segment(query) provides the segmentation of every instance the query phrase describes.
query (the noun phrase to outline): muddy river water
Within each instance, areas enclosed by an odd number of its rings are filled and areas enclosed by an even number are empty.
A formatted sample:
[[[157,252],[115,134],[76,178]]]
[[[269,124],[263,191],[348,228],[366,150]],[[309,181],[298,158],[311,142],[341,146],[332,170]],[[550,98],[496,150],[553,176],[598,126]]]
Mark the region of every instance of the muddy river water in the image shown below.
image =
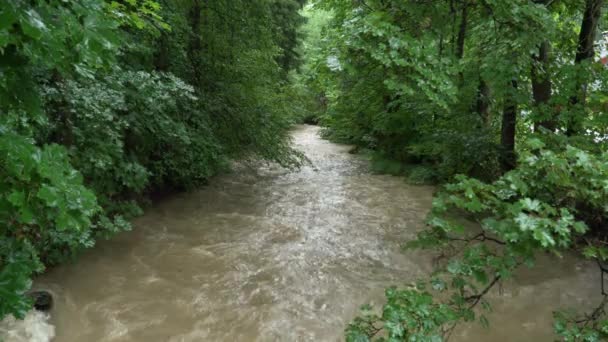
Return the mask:
[[[294,131],[294,144],[309,157],[313,164],[298,171],[288,171],[269,166],[243,168],[213,180],[211,184],[196,192],[174,196],[148,209],[145,215],[134,222],[134,230],[99,244],[73,263],[56,268],[36,280],[34,288],[50,290],[57,300],[50,316],[34,312],[21,322],[6,321],[0,324],[0,333],[8,341],[61,342],[108,341],[340,341],[345,327],[362,303],[381,303],[385,286],[409,283],[431,271],[431,256],[413,252],[404,253],[399,249],[402,242],[414,237],[430,207],[433,188],[408,185],[401,178],[370,174],[365,160],[348,153],[349,147],[330,143],[319,138],[317,127],[302,126]],[[573,257],[560,259],[542,257],[537,268],[523,271],[490,297],[494,305],[490,329],[474,326],[459,328],[453,341],[553,341],[551,311],[563,307],[588,308],[599,295],[599,274],[593,265]]]

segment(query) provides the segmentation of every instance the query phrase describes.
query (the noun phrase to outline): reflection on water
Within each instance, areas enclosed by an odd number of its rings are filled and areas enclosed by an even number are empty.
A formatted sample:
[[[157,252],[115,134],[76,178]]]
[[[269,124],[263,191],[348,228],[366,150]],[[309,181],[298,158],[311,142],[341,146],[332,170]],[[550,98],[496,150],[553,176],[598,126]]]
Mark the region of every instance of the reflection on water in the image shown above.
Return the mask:
[[[178,195],[149,209],[146,215],[136,221],[134,231],[100,244],[73,264],[57,268],[37,280],[35,287],[52,291],[57,298],[49,326],[42,315],[36,320],[3,330],[16,331],[32,325],[48,328],[46,336],[31,337],[31,341],[47,341],[55,333],[55,341],[334,341],[342,339],[343,329],[363,302],[382,302],[383,288],[389,285],[407,283],[428,273],[431,268],[431,258],[422,254],[402,253],[398,247],[402,242],[415,236],[431,204],[432,188],[406,185],[401,178],[369,174],[364,161],[347,153],[349,147],[320,140],[317,127],[301,126],[294,133],[295,143],[315,164],[294,173],[265,165],[253,170],[246,168],[213,180],[212,185],[194,193]],[[465,341],[523,341],[532,336],[538,340],[551,340],[550,311],[565,305],[588,305],[587,300],[597,290],[598,278],[592,266],[576,260],[567,260],[557,263],[547,260],[546,265],[529,274],[523,273],[500,293],[494,294],[498,320],[488,331],[475,327],[461,329],[455,339]]]

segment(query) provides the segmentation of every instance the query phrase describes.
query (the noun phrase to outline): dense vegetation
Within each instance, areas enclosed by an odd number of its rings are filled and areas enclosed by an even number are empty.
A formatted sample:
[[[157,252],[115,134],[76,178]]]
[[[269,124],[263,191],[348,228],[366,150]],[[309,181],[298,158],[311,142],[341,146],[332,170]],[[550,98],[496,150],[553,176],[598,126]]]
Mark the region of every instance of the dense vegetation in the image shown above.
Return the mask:
[[[606,4],[601,0],[453,0],[427,1],[365,0],[318,0],[306,12],[311,19],[305,30],[309,33],[305,63],[300,78],[316,99],[318,117],[329,139],[354,144],[370,155],[377,170],[405,175],[413,182],[443,182],[430,215],[427,228],[408,248],[435,248],[449,256],[429,279],[421,279],[415,286],[387,289],[387,302],[380,311],[370,307],[346,329],[347,341],[439,341],[448,337],[457,323],[476,321],[488,324],[483,312],[490,307],[484,296],[498,283],[509,278],[520,265],[534,265],[535,256],[544,251],[558,255],[572,249],[603,263],[608,257],[606,246],[608,214],[608,154],[606,150],[608,91],[608,70],[599,61],[599,47],[604,43],[601,32],[607,27]],[[593,312],[579,317],[556,312],[555,331],[565,341],[596,341],[608,339],[608,323],[605,298]],[[476,228],[457,217],[476,223]]]
[[[8,0],[0,2],[0,299],[0,316],[23,317],[32,304],[26,295],[33,277],[46,267],[69,260],[98,240],[129,229],[129,219],[139,214],[149,194],[197,187],[228,167],[229,160],[255,158],[295,168],[304,158],[290,148],[287,130],[294,121],[320,122],[327,138],[356,145],[358,150],[369,155],[376,170],[406,176],[410,182],[443,184],[435,200],[427,228],[407,247],[440,249],[445,257],[436,273],[413,286],[388,289],[382,311],[369,307],[346,328],[347,340],[439,341],[447,338],[458,323],[476,321],[489,324],[483,314],[491,306],[485,297],[495,285],[511,277],[521,265],[532,266],[538,253],[561,254],[572,249],[604,265],[608,258],[608,156],[607,148],[608,69],[598,61],[608,10],[603,0],[316,0],[304,8],[307,24],[300,12],[306,0]],[[607,295],[593,312],[579,317],[556,311],[555,330],[566,341],[596,341],[608,339]],[[307,38],[300,45],[299,33]]]
[[[287,76],[299,63],[296,34],[303,19],[298,12],[303,4],[302,0],[73,0],[7,0],[0,3],[0,319],[9,313],[22,318],[31,304],[25,295],[33,277],[47,266],[68,260],[100,238],[105,238],[129,228],[128,219],[138,214],[143,200],[153,192],[187,189],[206,182],[211,176],[225,169],[230,159],[259,158],[289,167],[297,166],[302,159],[290,149],[287,130],[294,118],[286,100],[292,95]]]

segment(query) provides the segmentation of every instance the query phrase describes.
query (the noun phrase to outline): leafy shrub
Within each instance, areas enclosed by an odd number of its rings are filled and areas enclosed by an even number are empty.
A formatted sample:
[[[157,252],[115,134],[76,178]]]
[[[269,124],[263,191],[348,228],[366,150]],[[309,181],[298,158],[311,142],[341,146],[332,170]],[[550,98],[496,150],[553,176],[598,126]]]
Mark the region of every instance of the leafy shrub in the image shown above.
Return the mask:
[[[200,20],[201,10],[199,2],[85,0],[63,1],[0,1],[0,212],[0,319],[9,313],[22,317],[30,304],[25,295],[33,276],[45,267],[70,258],[99,238],[106,238],[131,227],[127,220],[141,212],[139,205],[149,191],[187,189],[202,184],[225,167],[229,158],[254,157],[295,167],[304,159],[289,146],[288,129],[294,120],[283,112],[290,100],[288,92],[282,91],[288,72],[297,65],[294,53],[301,1],[266,1],[226,2]],[[243,28],[238,30],[214,29],[232,26]],[[276,63],[279,59],[285,71]]]
[[[532,138],[526,144],[520,155],[518,168],[504,175],[494,183],[485,183],[476,179],[460,176],[436,198],[428,221],[429,229],[422,232],[416,240],[409,243],[410,248],[457,248],[460,253],[415,289],[394,289],[387,292],[387,302],[384,306],[382,317],[366,313],[351,324],[346,332],[351,341],[374,337],[381,331],[398,340],[438,339],[457,323],[478,320],[484,324],[488,323],[485,317],[473,311],[479,303],[486,309],[490,306],[483,298],[488,291],[501,280],[508,279],[519,265],[533,265],[537,251],[559,253],[573,247],[594,227],[598,227],[597,221],[604,222],[608,217],[605,204],[608,199],[608,152],[598,155],[567,144],[548,147],[538,139]],[[596,329],[578,326],[575,320],[568,320],[564,314],[557,314],[556,329],[567,340],[580,340],[574,335],[596,336],[595,341],[605,334],[600,323]],[[608,252],[603,244],[584,246],[584,254],[589,257],[607,259]],[[463,226],[462,219],[454,218],[454,210],[481,224],[481,232],[472,232]],[[446,299],[436,302],[433,297]]]
[[[0,314],[13,313],[22,317],[28,307],[28,302],[22,295],[29,287],[31,274],[42,270],[42,263],[55,263],[63,260],[82,248],[93,245],[91,227],[93,218],[100,210],[93,192],[82,185],[82,175],[71,167],[65,149],[57,145],[48,145],[41,148],[35,146],[31,140],[2,128],[3,132],[0,136],[0,162],[3,166],[0,170],[0,225],[3,229],[0,241],[0,279],[4,280],[0,289],[3,299],[0,303]]]
[[[371,152],[371,158],[370,162],[372,172],[382,174],[387,174],[396,176],[403,175],[407,166],[403,163],[398,161],[387,157],[380,153],[375,152]]]
[[[115,200],[130,194],[138,194],[148,188],[169,187],[183,188],[199,184],[215,173],[222,161],[221,149],[212,132],[206,114],[197,108],[198,103],[193,88],[171,74],[124,71],[118,71],[100,81],[90,80],[70,81],[46,88],[47,106],[53,109],[51,138],[68,146],[73,163],[84,174],[87,181],[95,190],[109,200]]]
[[[381,316],[374,314],[369,306],[363,307],[364,315],[355,319],[346,329],[346,341],[352,342],[367,341],[375,337],[382,341],[421,341],[438,342],[442,341],[441,327],[457,317],[456,313],[448,306],[437,302],[431,293],[427,292],[423,284],[419,284],[405,290],[400,290],[392,288],[386,290],[387,303],[384,307]],[[378,324],[381,320],[382,325]]]
[[[490,181],[498,178],[501,172],[499,162],[500,148],[493,140],[491,134],[482,130],[472,132],[465,130],[447,130],[437,130],[437,131],[411,145],[408,150],[413,160],[421,160],[435,167],[437,179],[444,182],[451,180],[456,174],[463,174]]]
[[[414,165],[409,168],[407,172],[406,178],[409,183],[414,184],[432,184],[436,183],[438,178],[437,173],[433,165]]]
[[[113,85],[125,92],[125,112],[129,128],[125,134],[125,148],[135,159],[149,171],[152,187],[163,187],[188,188],[204,182],[217,171],[218,167],[222,165],[223,159],[221,148],[212,131],[208,116],[200,107],[192,86],[188,85],[178,78],[170,74],[140,72],[121,73],[110,78]]]

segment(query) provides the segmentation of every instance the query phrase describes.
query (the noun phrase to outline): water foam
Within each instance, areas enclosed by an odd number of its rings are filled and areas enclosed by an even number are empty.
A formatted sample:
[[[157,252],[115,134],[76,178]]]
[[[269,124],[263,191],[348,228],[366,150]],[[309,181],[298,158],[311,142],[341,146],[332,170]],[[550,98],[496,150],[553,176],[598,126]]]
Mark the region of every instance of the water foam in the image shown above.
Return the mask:
[[[0,322],[0,341],[11,342],[49,342],[55,337],[55,327],[49,322],[50,316],[45,313],[37,311],[32,311],[27,314],[24,320],[17,320],[11,315]]]

